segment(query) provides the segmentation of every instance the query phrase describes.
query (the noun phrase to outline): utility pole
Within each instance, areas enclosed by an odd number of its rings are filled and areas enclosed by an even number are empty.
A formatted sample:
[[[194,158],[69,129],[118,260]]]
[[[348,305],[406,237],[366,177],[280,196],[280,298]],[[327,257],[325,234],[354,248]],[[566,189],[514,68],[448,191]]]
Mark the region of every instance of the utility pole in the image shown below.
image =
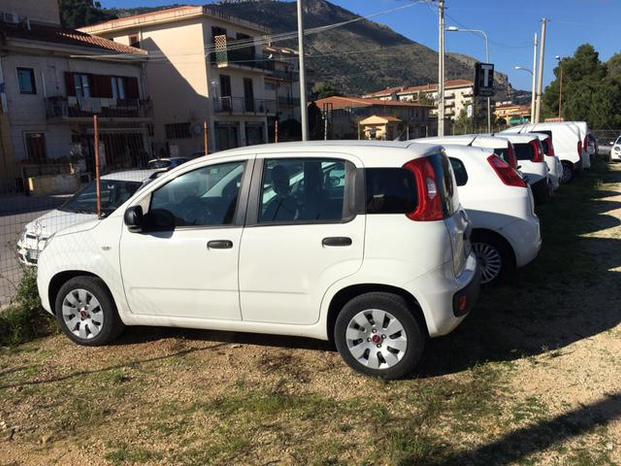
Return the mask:
[[[562,100],[563,94],[562,96],[563,88],[563,74],[562,59],[561,57],[557,57],[558,63],[559,61],[560,79],[559,98],[559,102],[558,115],[559,119],[562,119]]]
[[[445,108],[444,104],[445,96],[445,18],[445,0],[439,0],[439,43],[438,88],[438,136],[445,136]]]
[[[298,33],[299,72],[299,76],[301,117],[302,141],[307,141],[309,132],[308,121],[308,114],[306,92],[306,83],[304,57],[304,33],[303,10],[303,0],[297,0],[297,11]]]
[[[530,122],[531,124],[535,122],[536,112],[536,108],[537,78],[537,65],[538,43],[538,36],[536,32],[534,35],[534,50],[533,59],[532,82],[531,110],[531,117]]]
[[[542,19],[541,42],[539,59],[538,80],[537,99],[536,108],[535,123],[539,123],[541,118],[542,97],[543,89],[544,70],[545,56],[546,36],[547,30],[547,24],[548,20],[545,18]]]

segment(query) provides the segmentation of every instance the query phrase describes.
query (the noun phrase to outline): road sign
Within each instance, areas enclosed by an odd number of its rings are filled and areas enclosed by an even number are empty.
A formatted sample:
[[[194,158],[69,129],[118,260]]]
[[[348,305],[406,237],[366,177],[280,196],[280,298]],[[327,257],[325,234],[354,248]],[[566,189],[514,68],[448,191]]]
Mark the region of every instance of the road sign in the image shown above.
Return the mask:
[[[474,93],[475,96],[490,97],[494,95],[494,64],[484,63],[476,63],[475,66]]]

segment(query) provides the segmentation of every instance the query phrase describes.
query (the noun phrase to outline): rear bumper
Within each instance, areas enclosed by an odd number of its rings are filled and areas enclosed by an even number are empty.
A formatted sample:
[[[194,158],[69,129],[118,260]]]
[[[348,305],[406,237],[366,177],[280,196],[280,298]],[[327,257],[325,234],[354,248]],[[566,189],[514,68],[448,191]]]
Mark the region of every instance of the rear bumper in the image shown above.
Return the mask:
[[[456,279],[452,273],[448,273],[445,266],[440,267],[432,272],[428,273],[405,286],[418,300],[424,315],[430,337],[436,337],[448,334],[460,324],[475,304],[480,286],[480,273],[474,253],[469,254],[463,272]],[[464,300],[461,296],[465,296],[466,302],[460,313],[459,309],[460,299]]]
[[[542,246],[542,240],[540,230],[540,224],[538,218],[534,217],[529,219],[523,219],[515,221],[502,228],[501,232],[510,244],[514,251],[516,262],[516,267],[522,267],[526,265],[536,258]]]

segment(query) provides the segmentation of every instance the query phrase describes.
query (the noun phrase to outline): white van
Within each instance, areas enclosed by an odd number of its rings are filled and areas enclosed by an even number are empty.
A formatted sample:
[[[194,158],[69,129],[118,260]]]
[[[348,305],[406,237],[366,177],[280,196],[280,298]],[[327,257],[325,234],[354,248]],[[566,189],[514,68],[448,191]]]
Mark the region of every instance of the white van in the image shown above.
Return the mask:
[[[267,144],[225,151],[189,161],[152,182],[104,219],[94,220],[59,231],[48,239],[39,259],[37,285],[44,309],[55,316],[64,334],[78,345],[105,345],[119,335],[125,325],[147,325],[267,333],[333,340],[344,360],[356,370],[374,376],[396,379],[412,371],[420,360],[427,338],[448,334],[461,323],[477,299],[481,274],[470,243],[471,225],[460,203],[451,164],[442,147],[408,142],[327,141],[323,142]]]
[[[583,166],[583,152],[582,148],[583,144],[578,127],[572,124],[548,122],[544,123],[517,125],[506,129],[497,134],[536,133],[551,134],[556,155],[560,159],[563,166],[563,171],[562,182],[567,183],[571,181],[578,172],[582,170]]]

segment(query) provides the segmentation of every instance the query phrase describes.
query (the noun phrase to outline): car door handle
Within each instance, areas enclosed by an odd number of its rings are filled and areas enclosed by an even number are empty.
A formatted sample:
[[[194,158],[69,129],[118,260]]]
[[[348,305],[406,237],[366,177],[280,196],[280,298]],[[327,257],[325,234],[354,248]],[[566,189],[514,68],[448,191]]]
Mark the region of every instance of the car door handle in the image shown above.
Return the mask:
[[[353,245],[352,244],[352,239],[349,237],[327,237],[322,240],[322,245],[325,246],[336,246],[340,247]]]
[[[233,246],[233,242],[229,240],[212,240],[207,243],[208,250],[209,249],[231,249]]]

